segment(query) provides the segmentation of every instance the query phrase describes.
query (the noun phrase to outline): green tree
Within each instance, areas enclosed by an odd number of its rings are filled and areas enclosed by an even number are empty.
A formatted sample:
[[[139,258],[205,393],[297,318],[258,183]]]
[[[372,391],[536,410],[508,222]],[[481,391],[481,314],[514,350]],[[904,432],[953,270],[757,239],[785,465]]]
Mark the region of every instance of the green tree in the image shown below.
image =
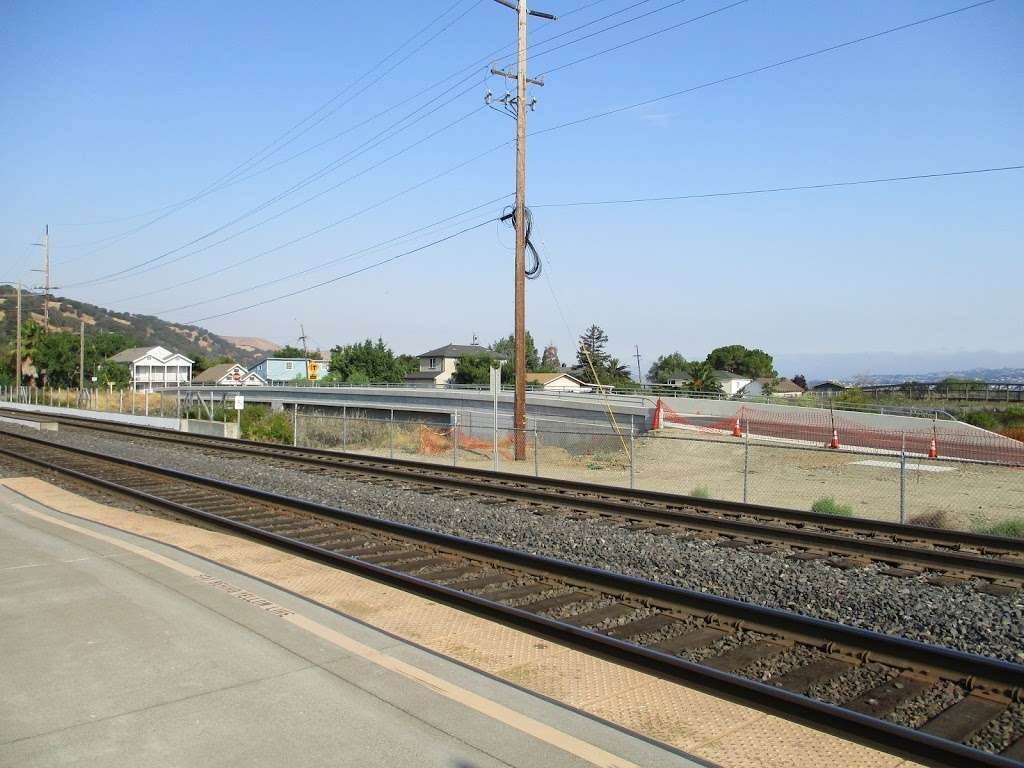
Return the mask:
[[[651,383],[662,384],[667,384],[670,379],[678,379],[686,376],[690,363],[678,351],[667,355],[659,356],[650,367],[648,373],[648,379]]]
[[[725,370],[753,378],[771,377],[778,375],[773,367],[773,360],[772,356],[760,349],[749,349],[741,345],[729,345],[714,349],[707,357],[706,362],[715,370]]]
[[[542,372],[556,372],[560,369],[561,365],[558,355],[557,347],[553,344],[549,344],[544,350],[539,370]]]
[[[721,383],[715,378],[714,374],[715,368],[707,361],[702,362],[694,362],[689,365],[687,372],[690,379],[688,389],[695,392],[702,392],[715,393],[723,391]]]
[[[577,354],[577,368],[589,372],[592,365],[599,373],[607,366],[610,356],[605,349],[608,342],[608,335],[599,327],[593,324],[580,336]]]
[[[464,356],[458,362],[452,380],[455,384],[476,385],[488,385],[490,381],[490,369],[499,363],[488,354],[482,354]]]
[[[805,390],[807,389],[807,384],[806,377],[802,374],[797,374],[791,379],[793,383]]]
[[[306,358],[307,356],[305,351],[292,345],[286,345],[272,354],[271,357],[280,358]]]
[[[331,350],[330,363],[331,372],[329,376],[332,380],[351,383],[399,383],[404,381],[406,375],[416,369],[418,365],[413,358],[395,356],[392,350],[379,337],[376,342],[369,339],[359,343],[335,347]]]
[[[515,341],[513,333],[492,343],[491,349],[495,354],[503,356],[511,363],[514,370]],[[531,372],[539,371],[541,362],[537,347],[531,334],[527,329],[525,336],[526,345],[526,371]]]

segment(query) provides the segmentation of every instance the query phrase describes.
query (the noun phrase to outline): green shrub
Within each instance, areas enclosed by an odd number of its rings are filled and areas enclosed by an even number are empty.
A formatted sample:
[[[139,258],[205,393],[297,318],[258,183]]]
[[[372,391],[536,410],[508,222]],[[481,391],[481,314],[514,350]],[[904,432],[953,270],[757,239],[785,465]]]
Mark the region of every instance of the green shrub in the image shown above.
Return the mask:
[[[829,496],[820,498],[813,503],[811,509],[814,513],[836,516],[849,517],[853,515],[853,509],[851,505],[838,503],[834,497]]]
[[[995,523],[983,523],[974,527],[974,532],[979,533],[1014,538],[1024,538],[1024,518],[1013,518]]]
[[[242,412],[241,427],[241,436],[245,439],[262,442],[289,444],[293,441],[292,419],[285,411],[273,412],[265,406],[249,406]]]
[[[690,493],[691,497],[704,498],[710,498],[710,494],[708,488],[703,486],[699,486],[692,489]]]

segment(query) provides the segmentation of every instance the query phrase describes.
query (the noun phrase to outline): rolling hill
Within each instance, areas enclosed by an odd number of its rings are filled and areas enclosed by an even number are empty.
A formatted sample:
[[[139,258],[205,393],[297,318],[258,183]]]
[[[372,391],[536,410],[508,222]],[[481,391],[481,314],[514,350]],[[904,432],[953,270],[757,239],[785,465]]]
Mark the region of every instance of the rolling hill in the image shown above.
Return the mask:
[[[49,302],[49,316],[51,328],[77,332],[81,318],[85,320],[87,333],[103,332],[120,333],[128,337],[135,346],[159,345],[194,358],[200,355],[207,358],[225,356],[244,364],[251,364],[259,360],[259,351],[249,346],[240,346],[202,327],[177,324],[152,316],[118,312],[77,300],[51,296]],[[5,351],[14,338],[16,323],[16,288],[10,285],[0,285],[0,341]],[[41,294],[23,290],[22,297],[23,324],[29,320],[42,324],[43,319]]]

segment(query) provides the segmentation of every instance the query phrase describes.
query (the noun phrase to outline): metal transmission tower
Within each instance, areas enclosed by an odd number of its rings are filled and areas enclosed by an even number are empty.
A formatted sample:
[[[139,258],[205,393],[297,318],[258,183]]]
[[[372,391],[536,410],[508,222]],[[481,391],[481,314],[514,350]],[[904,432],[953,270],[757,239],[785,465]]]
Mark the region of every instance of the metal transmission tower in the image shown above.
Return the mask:
[[[36,286],[43,289],[43,303],[44,331],[48,332],[49,328],[48,317],[48,297],[51,289],[50,280],[49,244],[48,229],[48,225],[46,225],[42,242],[32,244],[43,248],[43,262],[41,270],[31,270],[37,272],[42,272],[43,276],[43,286]]]
[[[513,221],[515,228],[515,383],[514,406],[514,456],[517,461],[526,460],[526,423],[525,304],[526,252],[529,227],[525,201],[526,177],[526,122],[527,106],[533,107],[534,103],[527,104],[527,83],[542,86],[544,80],[527,78],[527,16],[533,16],[555,21],[555,16],[544,12],[528,10],[524,0],[514,3],[509,0],[495,0],[501,4],[516,11],[518,22],[518,57],[517,72],[511,73],[494,67],[490,70],[492,74],[517,81],[517,92],[513,99],[508,93],[501,101],[508,110],[515,106],[517,127],[516,140],[516,195]],[[486,99],[490,103],[490,93]]]

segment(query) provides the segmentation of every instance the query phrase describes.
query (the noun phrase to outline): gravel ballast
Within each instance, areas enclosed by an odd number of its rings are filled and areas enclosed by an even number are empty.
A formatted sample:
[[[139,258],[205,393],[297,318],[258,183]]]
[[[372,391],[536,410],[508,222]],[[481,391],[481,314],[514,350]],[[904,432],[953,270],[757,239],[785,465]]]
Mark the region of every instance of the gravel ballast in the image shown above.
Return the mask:
[[[1014,662],[1024,664],[1024,597],[1021,593],[999,596],[977,592],[970,583],[941,587],[926,584],[923,578],[897,578],[881,575],[877,566],[842,571],[818,561],[795,562],[786,558],[784,551],[768,554],[715,546],[714,541],[651,535],[584,520],[569,520],[560,515],[535,515],[528,507],[437,493],[423,493],[385,481],[365,482],[353,477],[250,457],[236,457],[218,452],[61,426],[59,433],[42,433],[44,439],[307,499],[361,513],[683,587]],[[17,433],[21,428],[5,424],[4,428]],[[35,438],[41,433],[25,430]]]

